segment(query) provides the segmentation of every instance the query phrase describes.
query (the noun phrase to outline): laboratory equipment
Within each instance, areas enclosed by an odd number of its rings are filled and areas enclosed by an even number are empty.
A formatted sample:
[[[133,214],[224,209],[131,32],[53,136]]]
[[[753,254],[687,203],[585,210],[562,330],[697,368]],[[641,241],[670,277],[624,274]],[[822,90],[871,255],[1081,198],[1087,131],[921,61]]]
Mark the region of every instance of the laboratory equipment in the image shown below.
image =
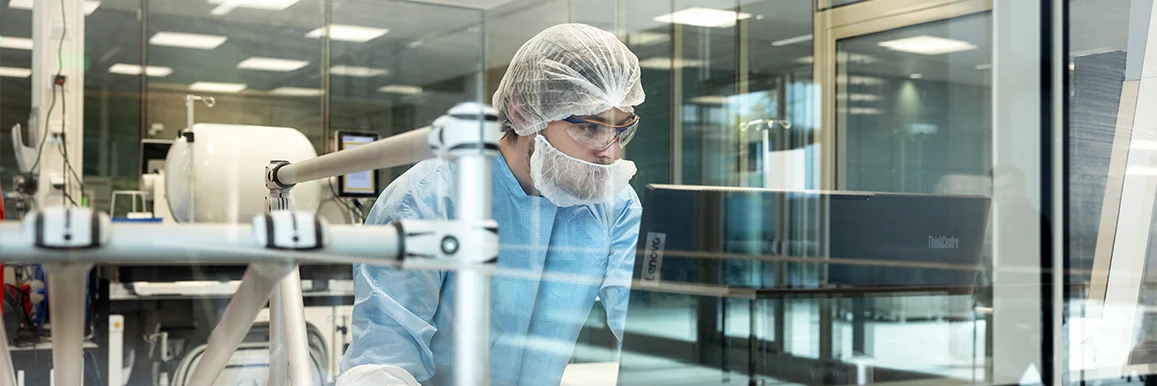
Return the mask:
[[[301,132],[291,128],[224,124],[196,124],[173,144],[166,158],[165,171],[165,192],[174,219],[178,222],[221,222],[234,223],[243,222],[263,212],[265,195],[269,192],[264,183],[265,166],[271,160],[298,162],[318,156],[312,144]],[[319,204],[321,184],[316,181],[307,181],[294,188],[297,210],[314,211]]]
[[[59,316],[54,326],[54,365],[59,385],[80,385],[80,351],[83,314],[83,278],[93,262],[117,264],[250,264],[240,284],[208,342],[205,353],[188,381],[190,385],[210,385],[225,367],[260,310],[271,296],[271,343],[273,353],[285,352],[271,363],[270,375],[274,382],[288,380],[299,386],[310,382],[300,279],[295,265],[306,263],[357,263],[388,264],[400,260],[404,269],[459,269],[455,298],[455,385],[488,384],[489,271],[498,254],[497,224],[489,216],[490,158],[497,156],[500,133],[495,110],[480,104],[466,103],[456,106],[428,127],[352,149],[298,162],[277,159],[265,161],[266,213],[255,216],[249,225],[228,224],[146,225],[109,223],[107,215],[84,208],[49,208],[32,214],[21,224],[0,224],[0,254],[10,261],[36,261],[48,266],[52,314]],[[437,221],[405,221],[381,227],[333,226],[317,219],[311,212],[292,212],[296,198],[290,193],[296,184],[353,172],[408,164],[435,155],[456,163],[459,188],[457,219]],[[199,141],[193,129],[193,151]],[[234,165],[222,165],[227,175]],[[7,349],[6,342],[0,342],[0,350]],[[197,167],[191,175],[201,176]]]

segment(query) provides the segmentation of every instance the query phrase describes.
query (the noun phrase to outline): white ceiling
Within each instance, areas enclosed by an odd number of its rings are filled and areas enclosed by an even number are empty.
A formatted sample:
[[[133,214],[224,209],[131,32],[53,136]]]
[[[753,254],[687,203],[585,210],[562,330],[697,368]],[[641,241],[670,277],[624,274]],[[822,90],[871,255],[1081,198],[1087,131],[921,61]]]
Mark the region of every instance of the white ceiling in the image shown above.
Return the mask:
[[[418,85],[434,92],[462,92],[462,77],[505,65],[520,45],[541,30],[558,23],[583,22],[626,36],[643,31],[660,35],[650,44],[630,44],[640,59],[671,58],[670,25],[655,21],[655,17],[676,11],[668,0],[301,0],[283,12],[239,8],[223,16],[209,15],[213,7],[204,0],[148,0],[148,31],[142,35],[138,12],[141,0],[104,0],[102,6],[88,18],[87,48],[92,68],[86,81],[95,87],[138,89],[139,84],[133,77],[107,74],[107,68],[116,63],[140,63],[142,42],[158,30],[229,36],[229,40],[217,49],[206,51],[145,45],[150,65],[171,66],[175,71],[168,78],[151,78],[150,83],[181,85],[197,81],[244,82],[254,90],[268,90],[280,87],[321,87],[322,42],[303,35],[324,24],[327,4],[334,23],[389,28],[389,34],[366,43],[332,42],[331,63],[390,69],[394,74],[371,79],[332,77],[333,89],[346,95],[365,98],[400,98],[377,92],[380,87],[395,83]],[[811,33],[812,15],[811,0],[679,0],[679,10],[691,7],[739,9],[754,16],[745,21],[750,70],[757,75],[808,66],[797,60],[811,55],[811,41],[776,47],[770,42]],[[1129,0],[1072,0],[1072,51],[1126,48]],[[683,26],[683,58],[700,62],[707,68],[735,71],[738,28],[711,28]],[[308,66],[290,73],[238,70],[236,64],[253,55],[310,61]],[[31,37],[31,11],[0,7],[0,36]],[[985,39],[988,29],[961,26],[933,31],[953,38],[978,42]],[[28,51],[1,49],[0,65],[28,68],[31,56]],[[904,72],[904,60],[881,51],[880,71]],[[968,53],[925,60],[945,59],[962,66],[984,59]]]

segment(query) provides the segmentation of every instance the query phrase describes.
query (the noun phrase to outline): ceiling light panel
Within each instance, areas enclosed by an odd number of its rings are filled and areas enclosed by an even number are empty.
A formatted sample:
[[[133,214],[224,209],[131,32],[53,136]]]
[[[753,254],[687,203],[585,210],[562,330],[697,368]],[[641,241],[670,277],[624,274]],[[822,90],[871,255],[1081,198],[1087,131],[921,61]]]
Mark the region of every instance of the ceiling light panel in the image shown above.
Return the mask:
[[[4,36],[0,36],[0,48],[6,48],[26,50],[32,50],[34,47],[34,43],[32,39],[24,38],[12,37]]]
[[[9,3],[9,8],[16,9],[24,9],[31,10],[33,7],[33,0],[11,0]],[[102,4],[101,1],[87,0],[83,2],[84,12],[87,15],[91,15]]]
[[[969,42],[926,35],[918,36],[881,42],[878,45],[892,50],[919,54],[924,55],[938,55],[976,49],[977,46]]]
[[[726,96],[709,95],[705,96],[701,96],[690,99],[690,102],[698,104],[717,105],[722,105],[728,103],[728,99]]]
[[[417,86],[403,85],[387,85],[379,89],[380,92],[389,93],[410,95],[414,95],[419,94],[423,92],[422,88]]]
[[[289,87],[282,87],[270,91],[270,94],[288,96],[320,96],[325,93],[320,89]]]
[[[641,32],[630,33],[626,41],[633,46],[640,46],[654,44],[668,41],[669,37],[667,33],[648,32],[645,31]]]
[[[299,69],[309,64],[308,61],[275,58],[253,57],[240,62],[236,67],[240,69],[247,69],[282,72],[287,72]]]
[[[509,3],[514,0],[409,0],[413,2],[432,4],[466,8],[481,10],[488,10],[493,9],[505,4]]]
[[[686,59],[676,59],[673,61],[669,58],[658,57],[646,59],[639,62],[640,67],[649,69],[664,70],[673,68],[678,69],[689,67],[701,67],[705,65],[705,62],[700,60]]]
[[[771,42],[771,45],[777,47],[806,42],[813,40],[813,35],[811,34],[804,35],[780,40]]]
[[[239,7],[265,10],[282,11],[297,3],[300,0],[208,0],[208,4],[218,5],[222,5],[230,7]]]
[[[245,84],[229,83],[205,82],[195,82],[188,87],[192,91],[212,92],[229,93],[236,93],[246,89],[247,85]]]
[[[358,77],[370,77],[381,76],[389,74],[389,70],[384,69],[342,65],[332,66],[330,70],[331,75]]]
[[[22,68],[4,67],[0,67],[0,77],[29,78],[32,74],[31,69]]]
[[[138,75],[142,74],[142,71],[150,77],[165,77],[171,74],[173,71],[170,67],[156,66],[147,66],[143,68],[138,65],[117,63],[112,66],[107,70],[111,73],[129,75]]]
[[[227,36],[195,34],[162,31],[156,33],[148,40],[151,45],[200,49],[213,49],[221,45],[227,40]]]
[[[738,13],[733,11],[714,9],[693,7],[669,14],[663,15],[653,19],[658,22],[720,28],[733,27],[738,21],[750,18],[752,15],[748,13]]]
[[[345,41],[363,43],[382,36],[388,33],[389,29],[336,24],[331,24],[328,32],[332,40]],[[321,27],[310,32],[304,36],[314,38],[320,38],[326,35],[326,27]]]

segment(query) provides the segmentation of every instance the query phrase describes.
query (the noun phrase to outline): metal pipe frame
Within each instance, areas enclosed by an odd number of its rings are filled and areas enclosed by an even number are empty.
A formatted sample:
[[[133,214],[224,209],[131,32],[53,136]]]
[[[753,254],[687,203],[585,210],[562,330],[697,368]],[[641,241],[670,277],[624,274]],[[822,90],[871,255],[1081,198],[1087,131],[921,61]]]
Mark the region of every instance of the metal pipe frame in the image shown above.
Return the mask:
[[[282,280],[278,286],[280,306],[282,317],[277,320],[283,323],[278,341],[285,342],[284,350],[288,366],[289,379],[294,386],[306,386],[314,384],[306,332],[307,326],[305,319],[300,276],[298,268],[294,267]]]
[[[397,233],[378,228],[349,225],[329,225],[331,243],[323,248],[309,251],[292,251],[269,249],[254,238],[252,226],[245,224],[207,224],[164,226],[124,223],[114,223],[111,228],[113,236],[108,245],[81,253],[75,250],[59,249],[43,249],[35,247],[35,233],[24,229],[23,224],[6,222],[0,224],[0,254],[7,263],[57,263],[94,262],[123,265],[187,265],[191,264],[306,263],[356,263],[389,264],[396,263],[399,241]]]
[[[276,182],[284,187],[288,187],[298,183],[321,179],[369,170],[381,169],[409,164],[434,157],[429,141],[432,128],[424,127],[354,148],[331,153],[307,160],[288,164],[278,169],[273,176]]]
[[[204,353],[191,375],[187,385],[192,386],[210,386],[214,384],[220,373],[226,366],[233,353],[241,343],[258,314],[262,310],[279,280],[293,270],[294,266],[275,264],[253,264],[247,269],[239,286],[229,303],[220,321],[211,333]],[[54,346],[54,353],[58,350]]]
[[[484,265],[456,272],[455,297],[453,320],[454,366],[453,377],[455,386],[489,384],[489,360],[490,304],[490,273]],[[491,218],[491,161],[481,152],[474,155],[459,156],[455,161],[457,169],[456,209],[456,220],[483,220]],[[478,248],[467,248],[462,252],[470,254],[466,261],[481,263]],[[475,187],[471,189],[460,188],[466,186]]]
[[[404,257],[401,224],[394,232],[377,227],[330,226],[327,239],[309,251],[274,244],[274,229],[261,229],[257,221],[252,225],[233,224],[164,226],[129,224],[106,225],[111,236],[98,247],[82,250],[37,247],[38,228],[31,224],[0,224],[0,253],[6,261],[39,263],[48,265],[51,312],[54,316],[54,362],[61,385],[80,385],[83,374],[80,358],[83,336],[85,275],[93,262],[128,265],[250,263],[221,320],[212,332],[203,357],[190,376],[189,386],[212,386],[247,333],[254,320],[276,289],[271,315],[271,353],[286,353],[289,379],[294,385],[312,385],[300,281],[296,264],[306,262],[329,263],[392,263]],[[452,159],[457,164],[459,212],[455,220],[478,221],[490,220],[491,159],[497,152],[498,131],[496,114],[490,108],[472,103],[457,106],[431,128],[420,129],[352,149],[293,164],[279,163],[266,171],[266,184],[274,201],[266,202],[270,213],[292,209],[292,198],[288,192],[296,183],[362,171],[404,165],[432,157],[437,147],[442,158]],[[460,269],[455,295],[455,362],[454,380],[457,385],[489,385],[489,275],[498,248],[496,235],[492,253],[483,252],[488,248],[465,248],[454,258],[460,264],[442,269]],[[275,355],[271,364],[271,380],[284,384],[281,355]],[[452,131],[449,144],[443,137],[445,127]],[[270,235],[266,240],[254,230]]]
[[[286,335],[283,330],[285,325],[284,319],[285,315],[283,308],[281,285],[279,283],[275,288],[270,298],[269,311],[270,340],[269,345],[269,372],[268,385],[283,385],[288,384],[289,378],[289,371],[288,373],[289,361],[287,355],[285,340]]]
[[[53,376],[56,384],[67,385],[81,385],[83,380],[83,343],[85,332],[85,325],[87,278],[91,265],[87,263],[44,264],[48,275],[47,282],[53,341]],[[12,366],[10,361],[6,366]]]

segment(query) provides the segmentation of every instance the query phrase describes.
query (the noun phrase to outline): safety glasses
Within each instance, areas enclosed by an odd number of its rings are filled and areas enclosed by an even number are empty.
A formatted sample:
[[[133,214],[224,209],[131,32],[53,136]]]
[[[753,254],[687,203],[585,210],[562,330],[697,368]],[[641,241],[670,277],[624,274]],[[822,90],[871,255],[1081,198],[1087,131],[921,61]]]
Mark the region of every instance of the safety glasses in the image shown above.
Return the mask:
[[[625,147],[635,134],[637,130],[640,119],[638,115],[633,115],[626,123],[615,125],[593,120],[584,119],[573,116],[568,117],[562,120],[569,123],[567,131],[571,138],[593,150],[600,151],[605,150],[617,142],[621,147]]]

